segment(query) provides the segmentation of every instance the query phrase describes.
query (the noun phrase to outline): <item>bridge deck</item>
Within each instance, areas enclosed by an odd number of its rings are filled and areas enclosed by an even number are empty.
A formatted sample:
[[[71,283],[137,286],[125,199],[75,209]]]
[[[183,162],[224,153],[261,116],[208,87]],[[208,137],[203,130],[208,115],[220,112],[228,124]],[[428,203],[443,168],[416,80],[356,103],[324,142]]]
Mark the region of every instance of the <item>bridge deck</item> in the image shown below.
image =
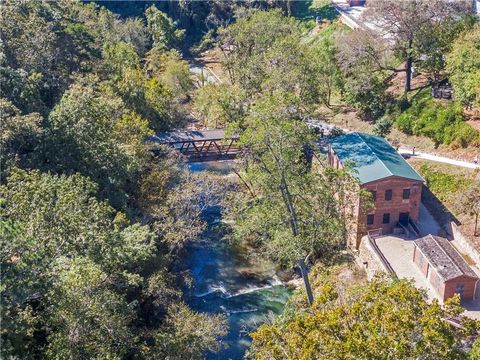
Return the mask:
[[[169,132],[161,133],[153,137],[153,142],[158,142],[164,144],[174,144],[186,142],[199,142],[204,141],[223,140],[225,137],[225,131],[222,129],[213,129],[209,130],[190,130]],[[238,136],[230,136],[229,139],[231,138],[238,139]]]
[[[187,130],[161,133],[151,139],[152,142],[168,145],[176,149],[189,158],[197,160],[216,160],[222,158],[234,158],[240,150],[235,144],[239,138],[238,134],[225,137],[225,131],[222,129],[213,129],[211,130]]]

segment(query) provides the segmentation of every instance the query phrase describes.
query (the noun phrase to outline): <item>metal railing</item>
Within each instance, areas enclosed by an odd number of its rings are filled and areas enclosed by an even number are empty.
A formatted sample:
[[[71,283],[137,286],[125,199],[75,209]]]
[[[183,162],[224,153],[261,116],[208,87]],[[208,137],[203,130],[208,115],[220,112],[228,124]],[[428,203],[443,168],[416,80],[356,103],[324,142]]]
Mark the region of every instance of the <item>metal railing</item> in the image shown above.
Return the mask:
[[[416,236],[419,237],[420,235],[420,231],[416,223],[410,218],[409,219],[409,224],[413,230]]]

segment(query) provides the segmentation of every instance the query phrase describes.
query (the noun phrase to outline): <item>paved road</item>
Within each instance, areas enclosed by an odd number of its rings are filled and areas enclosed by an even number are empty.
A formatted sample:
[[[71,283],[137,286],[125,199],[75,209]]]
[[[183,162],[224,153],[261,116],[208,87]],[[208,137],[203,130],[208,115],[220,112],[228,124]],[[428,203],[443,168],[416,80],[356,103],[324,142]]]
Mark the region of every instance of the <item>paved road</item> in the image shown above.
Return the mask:
[[[480,169],[480,165],[476,164],[472,162],[465,161],[452,159],[447,157],[439,156],[431,154],[421,151],[415,151],[415,156],[412,156],[412,148],[399,147],[399,154],[409,155],[416,158],[439,162],[448,164],[461,167],[473,169]]]

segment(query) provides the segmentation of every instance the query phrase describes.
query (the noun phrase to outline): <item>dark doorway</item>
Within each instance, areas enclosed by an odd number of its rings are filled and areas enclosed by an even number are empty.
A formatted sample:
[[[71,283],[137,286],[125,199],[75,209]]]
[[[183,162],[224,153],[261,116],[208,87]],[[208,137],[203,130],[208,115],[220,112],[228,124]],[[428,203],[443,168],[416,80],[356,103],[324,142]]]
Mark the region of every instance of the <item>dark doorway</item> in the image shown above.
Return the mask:
[[[407,212],[403,213],[403,212],[399,214],[399,223],[405,226],[408,225],[409,219],[409,213]]]

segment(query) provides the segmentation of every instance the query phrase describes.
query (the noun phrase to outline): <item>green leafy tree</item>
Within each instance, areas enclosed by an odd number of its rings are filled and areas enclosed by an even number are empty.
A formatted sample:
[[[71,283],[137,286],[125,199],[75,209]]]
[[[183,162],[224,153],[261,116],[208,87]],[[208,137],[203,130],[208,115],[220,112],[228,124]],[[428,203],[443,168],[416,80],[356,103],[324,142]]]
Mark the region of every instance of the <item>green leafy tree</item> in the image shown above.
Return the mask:
[[[0,61],[0,73],[2,77],[2,97],[5,96],[24,113],[32,111],[46,113],[55,103],[71,82],[71,76],[72,72],[84,73],[92,70],[93,65],[100,56],[99,46],[94,33],[83,22],[85,18],[94,16],[95,12],[91,7],[83,7],[78,4],[69,4],[65,2],[47,3],[33,1],[26,3],[7,1],[1,8],[1,23],[0,30],[2,54]]]
[[[405,92],[411,91],[412,67],[418,63],[420,67],[433,58],[438,52],[447,50],[448,42],[444,43],[439,39],[440,35],[452,29],[452,24],[463,21],[463,17],[469,15],[470,9],[466,2],[451,2],[440,0],[407,0],[399,2],[392,2],[384,0],[379,0],[371,3],[364,15],[365,20],[378,28],[377,32],[368,30],[371,39],[380,45],[380,51],[373,51],[372,42],[362,49],[365,55],[372,57],[378,69],[405,72]],[[390,53],[394,55],[406,66],[399,68],[393,67],[384,61]],[[438,41],[422,42],[425,33],[431,33],[434,30]],[[437,67],[433,67],[435,74],[439,72]],[[427,54],[425,60],[421,60],[423,54]],[[430,48],[434,44],[439,48]]]
[[[225,126],[233,123],[240,125],[245,115],[247,106],[244,92],[238,86],[226,84],[207,84],[197,90],[194,100],[194,108],[203,120],[206,127],[216,128]]]
[[[189,100],[189,92],[193,89],[193,85],[192,75],[190,71],[188,62],[182,59],[180,53],[174,50],[167,52],[160,52],[153,48],[149,53],[147,58],[148,66],[147,65],[148,70],[152,72],[152,75],[157,76],[165,83],[172,92],[176,99],[184,99]]]
[[[471,351],[469,359],[474,360],[480,358],[480,340],[476,339],[474,343]]]
[[[51,317],[43,310],[52,308],[47,304],[60,304],[63,300],[57,297],[52,301],[52,290],[63,272],[62,268],[57,266],[64,258],[73,259],[81,257],[86,259],[104,272],[109,283],[124,287],[137,276],[140,267],[152,258],[155,247],[154,237],[148,227],[135,224],[131,225],[123,214],[117,213],[107,204],[96,199],[96,185],[89,180],[79,175],[65,176],[55,176],[34,171],[12,170],[5,185],[0,186],[0,198],[2,202],[0,213],[2,220],[1,255],[2,277],[2,314],[9,317],[8,322],[2,324],[2,338],[8,346],[6,352],[22,357],[30,349],[32,354],[39,353],[44,346],[43,338],[38,336],[38,331],[50,323]],[[96,299],[91,298],[92,303],[84,303],[85,311],[96,311],[87,305],[95,306]],[[63,317],[74,317],[78,310],[72,310],[72,314],[67,314],[68,310],[64,309]],[[65,307],[72,302],[68,299]],[[94,281],[88,278],[84,282]]]
[[[455,40],[464,32],[472,31],[472,28],[476,21],[474,15],[468,15],[462,14],[465,16],[457,17],[459,16],[447,17],[442,21],[435,21],[428,26],[423,27],[416,36],[416,40],[414,44],[414,56],[415,60],[414,64],[416,72],[421,72],[427,75],[432,83],[436,83],[445,78],[446,62],[447,58],[445,55],[450,53]]]
[[[93,182],[77,174],[70,176],[55,176],[33,171],[16,170],[7,178],[7,183],[0,188],[0,195],[5,203],[2,209],[2,217],[22,222],[25,236],[36,238],[38,249],[47,265],[55,257],[81,255],[102,264],[107,269],[124,269],[129,264],[140,263],[148,259],[154,246],[152,237],[147,226],[129,225],[120,212],[117,214],[111,206],[96,199],[97,187]]]
[[[141,57],[147,52],[148,48],[148,32],[144,23],[144,20],[139,18],[129,18],[124,21],[120,21],[115,23],[116,24],[114,33],[118,36],[118,41],[126,43],[131,45],[135,50],[137,54]]]
[[[463,213],[469,215],[473,217],[474,230],[473,231],[473,236],[478,236],[477,230],[480,216],[480,181],[477,180],[472,183],[465,192],[462,197],[461,205],[461,209]]]
[[[130,171],[135,171],[139,169],[143,169],[147,164],[150,159],[150,149],[146,140],[155,134],[150,128],[150,125],[148,121],[142,118],[133,111],[122,116],[114,125],[112,131],[114,136],[120,147],[132,160],[130,168]]]
[[[466,325],[464,331],[457,331],[443,319],[459,315],[463,310],[458,304],[458,298],[445,304],[443,308],[435,301],[429,304],[425,300],[425,294],[407,281],[376,278],[367,285],[354,287],[342,298],[332,283],[324,283],[314,305],[307,311],[297,312],[290,318],[272,325],[263,325],[253,334],[252,357],[256,359],[287,358],[310,359],[356,359],[360,358],[377,359],[465,359],[469,356],[461,349],[461,340],[475,332],[475,326]]]
[[[268,62],[269,60],[278,62],[278,65],[289,64],[292,58],[285,51],[281,56],[287,56],[284,60],[278,57],[279,53],[272,52],[268,60],[269,54],[277,43],[280,46],[282,41],[288,41],[288,45],[294,45],[295,40],[299,40],[300,32],[293,19],[282,16],[280,9],[270,11],[257,11],[246,14],[235,23],[220,30],[220,45],[225,57],[223,64],[228,72],[232,83],[240,85],[249,95],[254,92],[260,90],[269,70],[271,74],[280,67],[274,62]],[[271,68],[267,68],[270,64]]]
[[[48,324],[54,329],[48,337],[47,357],[54,359],[70,359],[89,358],[93,359],[116,358],[123,358],[127,353],[135,339],[128,326],[134,317],[132,306],[128,304],[123,296],[116,293],[109,279],[109,274],[102,271],[100,267],[90,260],[80,257],[73,260],[59,259],[57,267],[59,274],[49,295],[49,300],[52,305],[48,310]]]
[[[125,206],[126,199],[125,194],[127,180],[131,178],[127,168],[128,160],[127,154],[122,151],[112,133],[113,126],[123,115],[125,108],[121,99],[100,90],[97,84],[88,82],[96,79],[85,79],[85,81],[73,84],[49,116],[50,131],[47,147],[47,156],[51,167],[56,171],[69,173],[78,172],[89,177],[99,184],[102,195],[110,199],[115,206]]]
[[[169,18],[166,14],[159,10],[153,5],[145,11],[145,16],[147,20],[147,28],[153,40],[153,47],[162,50],[167,50],[176,47],[184,39],[185,30],[176,29],[178,28],[171,18]]]
[[[165,323],[160,331],[155,332],[154,336],[155,345],[148,357],[154,359],[197,359],[199,360],[204,358],[204,351],[217,352],[222,349],[222,344],[216,339],[227,334],[227,326],[226,319],[221,315],[207,315],[194,312],[185,305],[181,303],[180,304],[172,305],[168,310]]]
[[[147,103],[155,113],[157,119],[154,123],[154,127],[155,129],[164,131],[173,127],[180,125],[181,121],[180,119],[176,118],[177,115],[172,105],[173,97],[174,96],[170,88],[160,79],[155,77],[146,81],[145,86],[145,98]]]
[[[382,118],[376,121],[375,125],[373,130],[375,134],[380,136],[385,137],[390,133],[393,125],[393,121],[391,118],[387,117],[382,117]]]
[[[284,266],[290,267],[298,263],[306,280],[307,279],[305,263],[312,259],[321,257],[343,246],[343,240],[345,233],[345,224],[336,199],[337,185],[342,182],[341,175],[331,171],[323,172],[311,171],[308,160],[310,153],[307,147],[313,143],[313,135],[304,123],[283,113],[281,109],[290,109],[289,105],[283,104],[284,98],[279,99],[266,96],[256,104],[247,120],[248,127],[243,134],[241,142],[246,150],[248,161],[242,176],[244,183],[248,184],[252,198],[242,207],[234,226],[237,238],[251,240],[275,261]],[[311,300],[311,295],[306,281],[307,292]]]
[[[450,74],[449,78],[453,86],[455,98],[465,104],[474,104],[480,107],[480,29],[480,25],[478,25],[462,34],[453,44],[451,53],[447,57],[447,69]]]
[[[34,313],[32,305],[35,304],[36,294],[44,293],[45,289],[38,272],[43,267],[43,252],[37,249],[36,238],[27,235],[21,223],[15,220],[7,219],[2,215],[0,222],[0,262],[2,270],[1,277],[0,294],[2,298],[2,305],[0,309],[0,315],[2,319],[1,330],[1,338],[2,344],[0,351],[2,358],[18,357],[27,359],[39,354],[39,347],[34,334],[39,322],[39,316]]]
[[[39,146],[44,132],[42,124],[42,117],[37,113],[33,113],[26,115],[21,115],[20,111],[9,100],[0,99],[0,151],[1,155],[0,160],[0,177],[4,176],[12,166],[27,165],[34,156],[32,155]]]
[[[380,46],[369,33],[360,31],[356,32],[343,32],[336,36],[337,56],[338,65],[343,75],[343,83],[341,89],[342,94],[347,103],[352,104],[360,110],[360,115],[368,120],[377,119],[385,114],[388,99],[386,94],[387,84],[384,80],[386,76],[386,72],[378,68],[377,62],[380,61],[370,54],[381,52]],[[372,69],[378,69],[374,73]]]
[[[331,99],[332,95],[336,90],[341,89],[342,79],[341,72],[337,62],[337,54],[338,50],[335,44],[335,38],[331,32],[322,36],[318,42],[312,45],[311,53],[308,55],[314,62],[316,69],[314,80],[316,81],[319,88],[319,94],[323,103],[327,106],[331,106]]]
[[[139,68],[140,63],[140,59],[135,50],[131,45],[124,43],[116,43],[114,44],[109,44],[105,47],[104,52],[104,56],[103,63],[106,69],[105,70],[112,79],[114,81],[119,81],[122,77],[123,73],[129,69],[135,69]]]

